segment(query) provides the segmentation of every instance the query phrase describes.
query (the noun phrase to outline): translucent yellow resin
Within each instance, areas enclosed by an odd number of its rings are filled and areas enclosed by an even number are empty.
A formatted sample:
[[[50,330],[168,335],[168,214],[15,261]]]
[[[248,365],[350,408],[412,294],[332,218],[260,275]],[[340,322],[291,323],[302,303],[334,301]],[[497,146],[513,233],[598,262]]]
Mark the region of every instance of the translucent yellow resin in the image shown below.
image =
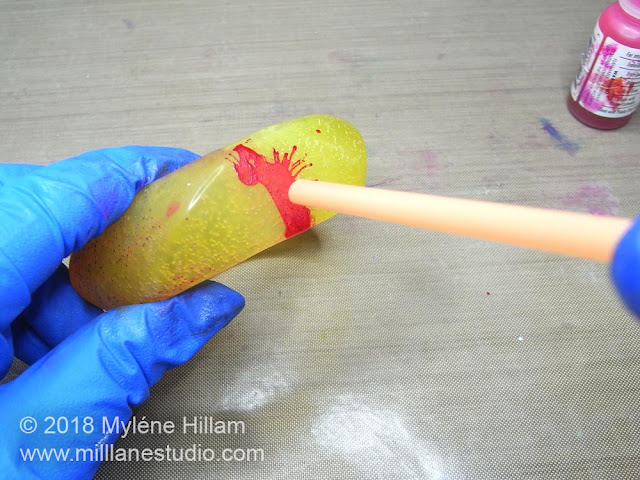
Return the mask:
[[[359,185],[365,185],[366,155],[364,143],[358,131],[346,121],[327,115],[312,115],[265,128],[241,140],[207,155],[154,182],[140,191],[125,214],[102,234],[71,256],[70,273],[73,286],[84,299],[104,309],[130,304],[149,302],[169,298],[237,264],[263,250],[331,217],[333,212],[293,205],[288,198],[288,188],[296,178]]]

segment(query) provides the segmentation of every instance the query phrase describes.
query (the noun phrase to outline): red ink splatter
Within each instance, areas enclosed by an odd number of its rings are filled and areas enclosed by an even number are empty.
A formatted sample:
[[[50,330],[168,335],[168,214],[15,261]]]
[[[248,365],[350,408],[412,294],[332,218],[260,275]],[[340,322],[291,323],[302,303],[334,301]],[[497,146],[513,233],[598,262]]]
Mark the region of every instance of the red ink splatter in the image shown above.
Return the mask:
[[[321,130],[317,129],[316,128],[316,133],[320,134],[321,132]]]
[[[311,220],[310,211],[307,207],[294,204],[289,200],[288,193],[290,187],[301,171],[313,165],[311,163],[303,165],[304,160],[291,161],[297,149],[294,145],[290,153],[284,153],[281,159],[279,151],[273,150],[273,159],[270,160],[244,145],[238,145],[233,149],[239,157],[232,163],[240,181],[247,186],[253,186],[259,183],[265,187],[273,200],[280,214],[285,225],[285,239],[293,236],[311,227]]]
[[[486,295],[490,295],[490,292],[488,291],[487,290]]]
[[[171,217],[178,209],[180,205],[180,203],[176,201],[172,201],[168,206],[166,212],[166,217]]]

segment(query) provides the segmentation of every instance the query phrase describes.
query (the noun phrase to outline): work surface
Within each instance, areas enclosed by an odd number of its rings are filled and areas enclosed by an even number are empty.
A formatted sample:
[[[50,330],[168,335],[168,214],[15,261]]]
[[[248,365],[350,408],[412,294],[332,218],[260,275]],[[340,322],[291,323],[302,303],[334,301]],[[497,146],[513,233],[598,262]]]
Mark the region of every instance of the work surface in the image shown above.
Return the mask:
[[[112,462],[101,467],[97,479],[250,478],[511,479],[634,479],[640,477],[640,324],[621,306],[604,265],[345,216],[340,216],[257,256],[216,278],[246,296],[246,309],[186,365],[167,374],[152,390],[152,398],[134,413],[140,419],[181,422],[194,416],[245,422],[246,434],[135,435],[119,441],[117,447],[183,447],[263,449],[263,462]],[[57,2],[5,0],[0,3],[0,52],[2,56],[0,159],[10,162],[49,163],[90,149],[127,144],[151,144],[183,147],[204,154],[267,125],[311,113],[331,113],[349,120],[362,132],[369,153],[368,184],[393,189],[630,217],[640,212],[639,117],[619,131],[603,132],[585,127],[568,114],[564,100],[604,1],[356,1],[241,2],[219,1]]]

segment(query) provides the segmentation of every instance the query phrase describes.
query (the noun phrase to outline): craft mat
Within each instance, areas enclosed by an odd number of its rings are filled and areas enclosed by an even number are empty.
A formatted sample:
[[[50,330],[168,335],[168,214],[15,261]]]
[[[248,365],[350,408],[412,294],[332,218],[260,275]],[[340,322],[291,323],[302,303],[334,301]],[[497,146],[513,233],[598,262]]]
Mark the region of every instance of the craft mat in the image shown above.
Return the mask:
[[[152,390],[151,399],[134,412],[139,419],[181,422],[185,415],[246,422],[245,435],[133,435],[116,443],[120,448],[190,447],[264,449],[263,462],[111,462],[99,469],[98,479],[327,479],[634,479],[640,477],[640,326],[618,301],[605,265],[339,215],[315,229],[277,246],[219,276],[218,280],[240,291],[247,299],[246,309],[187,364],[169,373]],[[520,2],[502,0],[441,2],[435,0],[309,1],[5,1],[0,2],[1,99],[0,154],[2,161],[44,164],[96,148],[130,144],[179,146],[204,154],[267,125],[311,113],[331,113],[349,120],[362,132],[369,153],[368,184],[393,189],[630,217],[640,210],[639,118],[618,131],[604,132],[585,127],[570,116],[564,102],[596,20],[607,2],[593,0]],[[24,368],[16,362],[12,376]]]

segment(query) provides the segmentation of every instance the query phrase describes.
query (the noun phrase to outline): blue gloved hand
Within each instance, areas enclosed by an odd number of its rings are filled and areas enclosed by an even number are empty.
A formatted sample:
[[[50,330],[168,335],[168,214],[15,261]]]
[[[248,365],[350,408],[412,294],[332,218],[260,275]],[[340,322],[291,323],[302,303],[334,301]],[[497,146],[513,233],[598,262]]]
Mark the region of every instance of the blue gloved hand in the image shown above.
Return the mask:
[[[611,267],[611,272],[613,281],[619,292],[623,300],[630,310],[638,316],[640,316],[640,217],[636,217],[631,227],[622,238],[617,247]]]
[[[103,419],[129,422],[132,407],[143,403],[149,397],[149,387],[157,382],[165,371],[186,361],[244,307],[244,299],[239,294],[219,284],[210,284],[159,303],[123,307],[106,313],[82,300],[71,287],[62,259],[100,233],[123,213],[141,187],[198,157],[185,150],[155,147],[126,147],[94,151],[44,167],[6,164],[0,166],[0,377],[4,377],[15,355],[32,365],[16,379],[0,387],[1,430],[0,455],[0,477],[12,479],[91,479],[99,466],[98,458],[91,459],[86,451],[77,458],[77,449],[98,450],[97,445],[115,443],[118,433],[103,431]],[[68,459],[41,460],[34,448],[42,452],[67,452]],[[26,452],[35,453],[33,461],[25,457]]]

